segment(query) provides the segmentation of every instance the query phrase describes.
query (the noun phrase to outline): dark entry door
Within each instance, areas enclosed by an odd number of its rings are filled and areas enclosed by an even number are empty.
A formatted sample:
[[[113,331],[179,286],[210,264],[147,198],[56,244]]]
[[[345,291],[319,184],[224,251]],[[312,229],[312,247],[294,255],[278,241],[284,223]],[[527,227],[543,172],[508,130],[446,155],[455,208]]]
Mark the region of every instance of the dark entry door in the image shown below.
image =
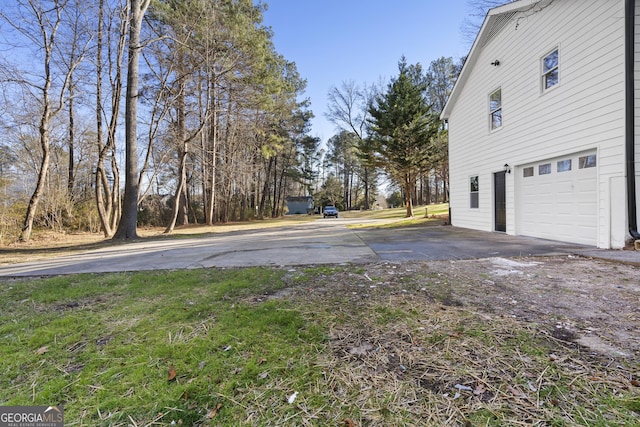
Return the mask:
[[[494,208],[495,222],[494,227],[495,231],[506,232],[506,174],[505,170],[500,172],[494,173]]]

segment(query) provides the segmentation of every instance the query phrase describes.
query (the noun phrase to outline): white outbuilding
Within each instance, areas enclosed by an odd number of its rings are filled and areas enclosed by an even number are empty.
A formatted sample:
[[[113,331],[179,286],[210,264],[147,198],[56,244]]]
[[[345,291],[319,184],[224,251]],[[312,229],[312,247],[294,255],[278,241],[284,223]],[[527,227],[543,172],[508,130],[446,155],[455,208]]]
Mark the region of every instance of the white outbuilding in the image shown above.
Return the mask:
[[[441,116],[448,123],[449,139],[451,219],[453,226],[537,237],[604,248],[622,248],[629,239],[638,239],[638,177],[640,173],[640,9],[634,0],[520,0],[489,10]]]

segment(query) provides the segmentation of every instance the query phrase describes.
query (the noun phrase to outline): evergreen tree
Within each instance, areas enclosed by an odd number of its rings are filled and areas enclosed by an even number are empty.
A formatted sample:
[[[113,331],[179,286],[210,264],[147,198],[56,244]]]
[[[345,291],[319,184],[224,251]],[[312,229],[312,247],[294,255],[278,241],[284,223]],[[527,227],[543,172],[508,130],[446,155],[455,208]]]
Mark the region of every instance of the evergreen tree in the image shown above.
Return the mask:
[[[320,143],[320,138],[305,135],[297,141],[297,143],[300,160],[298,167],[299,180],[304,186],[306,192],[305,195],[313,195],[313,186],[318,174],[317,170],[314,169],[314,165],[318,163],[318,147]]]
[[[416,179],[427,165],[430,156],[431,140],[437,130],[437,119],[426,99],[427,82],[420,64],[408,66],[404,55],[399,62],[399,76],[390,82],[386,92],[376,97],[369,111],[371,116],[372,134],[370,149],[378,165],[387,172],[389,176],[404,187],[406,195],[407,218],[413,216],[413,206],[412,197]]]

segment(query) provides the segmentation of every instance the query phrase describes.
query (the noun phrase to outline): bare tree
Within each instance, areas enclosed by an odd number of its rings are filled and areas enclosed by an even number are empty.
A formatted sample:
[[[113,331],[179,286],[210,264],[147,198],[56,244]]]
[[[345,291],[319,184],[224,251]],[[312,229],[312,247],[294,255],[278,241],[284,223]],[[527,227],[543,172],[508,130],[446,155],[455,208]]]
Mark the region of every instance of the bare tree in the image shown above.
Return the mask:
[[[21,87],[39,107],[39,122],[38,126],[40,157],[36,184],[28,204],[20,236],[20,241],[28,241],[31,236],[34,220],[40,199],[44,191],[51,160],[51,148],[50,129],[53,118],[61,112],[68,101],[67,92],[73,72],[83,58],[83,53],[78,53],[75,58],[69,61],[66,67],[62,66],[63,62],[57,47],[59,29],[64,23],[64,10],[70,4],[68,0],[39,1],[35,0],[21,0],[16,4],[16,16],[9,16],[4,12],[0,13],[0,18],[10,25],[17,35],[24,40],[39,53],[42,69],[40,73],[23,72],[6,79],[7,83]]]
[[[125,6],[116,4],[114,10],[108,7],[110,3],[103,0],[99,0],[98,9],[98,17],[96,25],[96,52],[95,59],[96,81],[96,146],[98,155],[95,174],[95,193],[96,205],[104,237],[112,237],[115,231],[120,211],[120,175],[116,157],[116,133],[118,125],[123,86],[123,65],[126,48],[126,37],[128,29],[128,20],[124,18],[118,19],[121,11],[127,11]],[[104,106],[103,92],[104,78],[109,77],[109,92],[110,98],[108,107]],[[104,120],[108,120],[106,133],[104,129]],[[106,46],[106,60],[103,52]],[[116,41],[111,41],[114,36]]]
[[[334,86],[329,90],[328,97],[328,112],[326,116],[329,120],[342,129],[353,133],[358,140],[358,146],[363,147],[366,141],[368,121],[370,118],[369,109],[372,104],[374,98],[377,90],[374,86],[365,86],[361,88],[353,81],[343,82],[340,89]],[[363,157],[362,179],[364,187],[365,209],[369,209],[371,181],[373,173],[373,168],[369,166],[365,155]],[[362,151],[363,156],[366,153]]]
[[[10,115],[16,119],[6,125],[18,138],[6,136],[7,143],[20,154],[17,169],[35,179],[25,179],[20,195],[26,202],[31,183],[35,188],[23,232],[25,241],[34,227],[45,222],[68,195],[95,190],[95,211],[105,237],[128,239],[137,237],[138,209],[143,198],[172,191],[175,202],[168,231],[182,218],[211,222],[247,218],[257,214],[278,215],[282,212],[284,196],[299,190],[309,170],[301,168],[301,146],[310,116],[303,102],[296,102],[305,87],[293,64],[275,52],[270,29],[262,25],[263,6],[250,1],[161,1],[141,0],[95,0],[79,7],[81,0],[15,0],[15,5],[1,7],[1,11],[21,11],[5,19],[2,36],[9,34],[8,28],[21,37],[4,37],[23,42],[21,49],[31,48],[34,58],[42,58],[45,72],[26,72],[9,63],[0,63],[0,77],[5,83],[0,89],[10,102],[0,106],[4,117],[6,104],[18,105]],[[150,72],[138,76],[139,55],[153,21],[165,19],[170,8],[179,9],[185,19],[172,31],[158,32],[165,37],[162,56],[148,55],[150,62],[139,67]],[[81,125],[88,84],[92,87],[95,123]],[[76,63],[85,55],[86,42],[91,41],[92,74],[82,74]],[[126,153],[124,200],[121,205],[118,157],[122,152]],[[66,203],[65,221],[87,206],[82,199],[78,204]],[[139,117],[136,103],[151,99],[150,108],[139,107]],[[123,123],[125,145],[116,142]],[[148,126],[148,133],[136,142],[143,126]],[[193,150],[195,139],[199,138],[199,150]],[[91,140],[90,155],[84,144]],[[157,202],[158,212],[167,207]],[[161,220],[166,226],[167,210]],[[180,36],[168,40],[174,32]]]
[[[125,142],[126,146],[125,185],[123,208],[118,228],[113,238],[122,240],[137,238],[138,181],[139,177],[138,168],[137,123],[137,112],[140,51],[142,47],[140,40],[142,21],[151,0],[129,0],[129,48],[125,116]]]
[[[432,61],[426,74],[427,82],[427,101],[438,115],[442,110],[454,86],[463,64],[462,60],[456,62],[452,57],[442,57]],[[443,201],[448,201],[448,132],[442,122],[432,142],[432,150],[429,168],[423,172],[422,180],[425,184],[426,194],[426,202],[431,203],[431,184],[433,180],[436,196],[436,203],[440,201],[437,196],[440,188],[439,179],[442,184]]]
[[[68,175],[67,188],[70,199],[73,199],[74,184],[76,176],[76,172],[75,168],[76,164],[76,150],[81,148],[76,146],[76,114],[74,102],[80,91],[79,88],[81,83],[82,75],[77,76],[75,71],[78,65],[83,61],[93,34],[88,30],[85,19],[84,6],[79,3],[83,0],[69,0],[69,6],[64,14],[67,22],[68,30],[60,34],[66,39],[57,44],[57,49],[61,52],[60,55],[64,67],[69,71],[69,75],[67,88],[68,94],[67,111],[69,124],[68,125],[68,153]]]
[[[152,29],[164,42],[156,44],[154,49],[148,49],[149,54],[144,56],[156,84],[144,87],[153,95],[152,119],[150,128],[156,135],[150,133],[148,146],[143,171],[150,167],[150,161],[153,144],[163,123],[168,130],[164,139],[167,143],[166,158],[173,159],[173,153],[177,153],[177,176],[168,180],[176,182],[171,217],[164,233],[171,233],[178,221],[178,216],[182,212],[180,223],[188,223],[187,179],[188,169],[187,160],[190,154],[193,141],[198,138],[210,115],[208,105],[202,105],[201,86],[198,82],[197,76],[203,74],[203,60],[198,44],[208,29],[206,25],[207,21],[200,19],[206,15],[207,10],[204,4],[194,4],[187,8],[178,3],[168,3],[162,10],[152,15]],[[190,121],[190,117],[197,117],[196,129],[190,128],[195,120]],[[155,164],[155,174],[158,174],[159,165]],[[205,111],[198,110],[204,107]]]
[[[473,43],[479,31],[487,12],[491,9],[515,1],[513,0],[468,0],[468,5],[470,12],[468,17],[464,21],[461,29],[463,36],[470,46]]]

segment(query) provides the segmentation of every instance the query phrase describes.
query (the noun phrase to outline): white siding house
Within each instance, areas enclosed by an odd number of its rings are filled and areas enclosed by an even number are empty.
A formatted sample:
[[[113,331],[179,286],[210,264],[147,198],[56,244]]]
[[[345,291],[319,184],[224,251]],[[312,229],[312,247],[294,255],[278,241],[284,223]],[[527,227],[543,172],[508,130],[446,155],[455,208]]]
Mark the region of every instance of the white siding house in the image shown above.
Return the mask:
[[[640,92],[640,51],[640,7],[632,0],[519,0],[489,11],[441,117],[448,122],[449,136],[451,221],[454,226],[519,235],[524,235],[607,248],[622,248],[630,238],[637,239],[637,186],[640,162]]]

